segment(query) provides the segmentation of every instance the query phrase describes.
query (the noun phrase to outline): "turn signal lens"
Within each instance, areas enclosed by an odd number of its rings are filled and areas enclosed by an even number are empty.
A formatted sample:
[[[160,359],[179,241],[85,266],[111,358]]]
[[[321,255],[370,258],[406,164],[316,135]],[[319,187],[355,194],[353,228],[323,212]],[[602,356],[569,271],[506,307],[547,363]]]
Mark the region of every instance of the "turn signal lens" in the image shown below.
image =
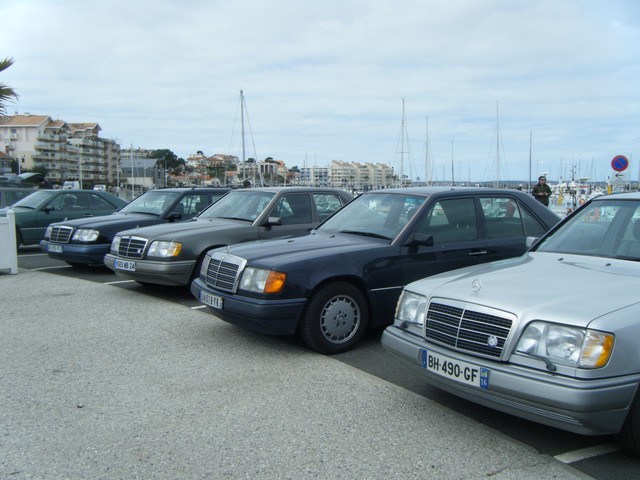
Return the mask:
[[[268,276],[266,282],[265,281],[264,293],[278,293],[283,288],[286,276],[284,273],[273,271],[271,271]]]

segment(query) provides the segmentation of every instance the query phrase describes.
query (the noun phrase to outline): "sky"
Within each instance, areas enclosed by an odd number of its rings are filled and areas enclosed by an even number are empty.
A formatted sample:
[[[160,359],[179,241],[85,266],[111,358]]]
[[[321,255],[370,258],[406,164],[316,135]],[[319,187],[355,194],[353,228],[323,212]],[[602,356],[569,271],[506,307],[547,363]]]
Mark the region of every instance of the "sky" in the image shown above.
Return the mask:
[[[610,166],[613,156],[624,155],[629,159],[628,177],[636,182],[640,176],[640,3],[636,0],[325,0],[314,2],[295,0],[185,0],[179,1],[0,0],[0,58],[13,57],[15,64],[0,74],[0,80],[19,93],[19,101],[7,104],[7,114],[28,112],[70,122],[98,122],[102,137],[115,139],[124,148],[169,149],[183,159],[194,153],[242,155],[241,89],[245,97],[244,132],[245,157],[283,159],[289,167],[327,166],[332,161],[385,163],[409,178],[460,183],[512,179],[527,180],[545,172],[551,182],[576,176],[601,181],[615,173]]]

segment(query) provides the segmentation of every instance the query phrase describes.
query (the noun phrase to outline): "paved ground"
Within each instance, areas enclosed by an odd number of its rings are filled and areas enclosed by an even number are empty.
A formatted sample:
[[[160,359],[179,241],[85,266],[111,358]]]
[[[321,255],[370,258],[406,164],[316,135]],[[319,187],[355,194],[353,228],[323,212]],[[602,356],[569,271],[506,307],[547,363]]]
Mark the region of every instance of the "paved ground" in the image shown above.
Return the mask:
[[[424,398],[337,361],[309,351],[291,341],[254,334],[228,325],[207,313],[102,284],[23,270],[17,275],[0,274],[0,479],[173,479],[180,478],[245,479],[423,479],[560,479],[589,478],[549,457]]]

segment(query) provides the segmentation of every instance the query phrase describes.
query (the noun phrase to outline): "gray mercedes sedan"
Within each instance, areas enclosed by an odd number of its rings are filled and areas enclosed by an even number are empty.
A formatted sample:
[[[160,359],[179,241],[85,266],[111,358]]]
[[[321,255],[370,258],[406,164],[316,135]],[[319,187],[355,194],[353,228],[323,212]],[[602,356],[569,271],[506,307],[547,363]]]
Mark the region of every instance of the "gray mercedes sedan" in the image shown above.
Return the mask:
[[[122,278],[136,281],[142,284],[154,284],[172,286],[187,286],[199,272],[204,257],[209,250],[237,243],[305,235],[319,223],[354,198],[348,193],[338,189],[305,187],[269,187],[263,188],[233,190],[219,199],[191,221],[151,226],[122,231],[114,236],[109,252],[104,258],[104,264]]]
[[[582,434],[615,434],[626,449],[640,455],[640,193],[597,196],[561,222],[521,257],[448,272],[411,283],[405,287],[398,304],[393,325],[383,331],[382,346],[420,371],[426,381],[453,394],[489,407],[550,426]]]

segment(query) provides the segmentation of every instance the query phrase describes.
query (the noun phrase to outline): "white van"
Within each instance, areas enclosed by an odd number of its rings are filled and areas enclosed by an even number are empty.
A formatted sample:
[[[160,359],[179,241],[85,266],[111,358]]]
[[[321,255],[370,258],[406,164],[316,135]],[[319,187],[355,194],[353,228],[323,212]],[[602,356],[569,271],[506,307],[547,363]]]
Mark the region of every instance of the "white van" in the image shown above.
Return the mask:
[[[96,191],[106,191],[106,185],[104,184],[97,184],[93,186],[93,190]]]
[[[80,189],[80,182],[78,181],[65,181],[63,184],[62,188],[65,189]]]

